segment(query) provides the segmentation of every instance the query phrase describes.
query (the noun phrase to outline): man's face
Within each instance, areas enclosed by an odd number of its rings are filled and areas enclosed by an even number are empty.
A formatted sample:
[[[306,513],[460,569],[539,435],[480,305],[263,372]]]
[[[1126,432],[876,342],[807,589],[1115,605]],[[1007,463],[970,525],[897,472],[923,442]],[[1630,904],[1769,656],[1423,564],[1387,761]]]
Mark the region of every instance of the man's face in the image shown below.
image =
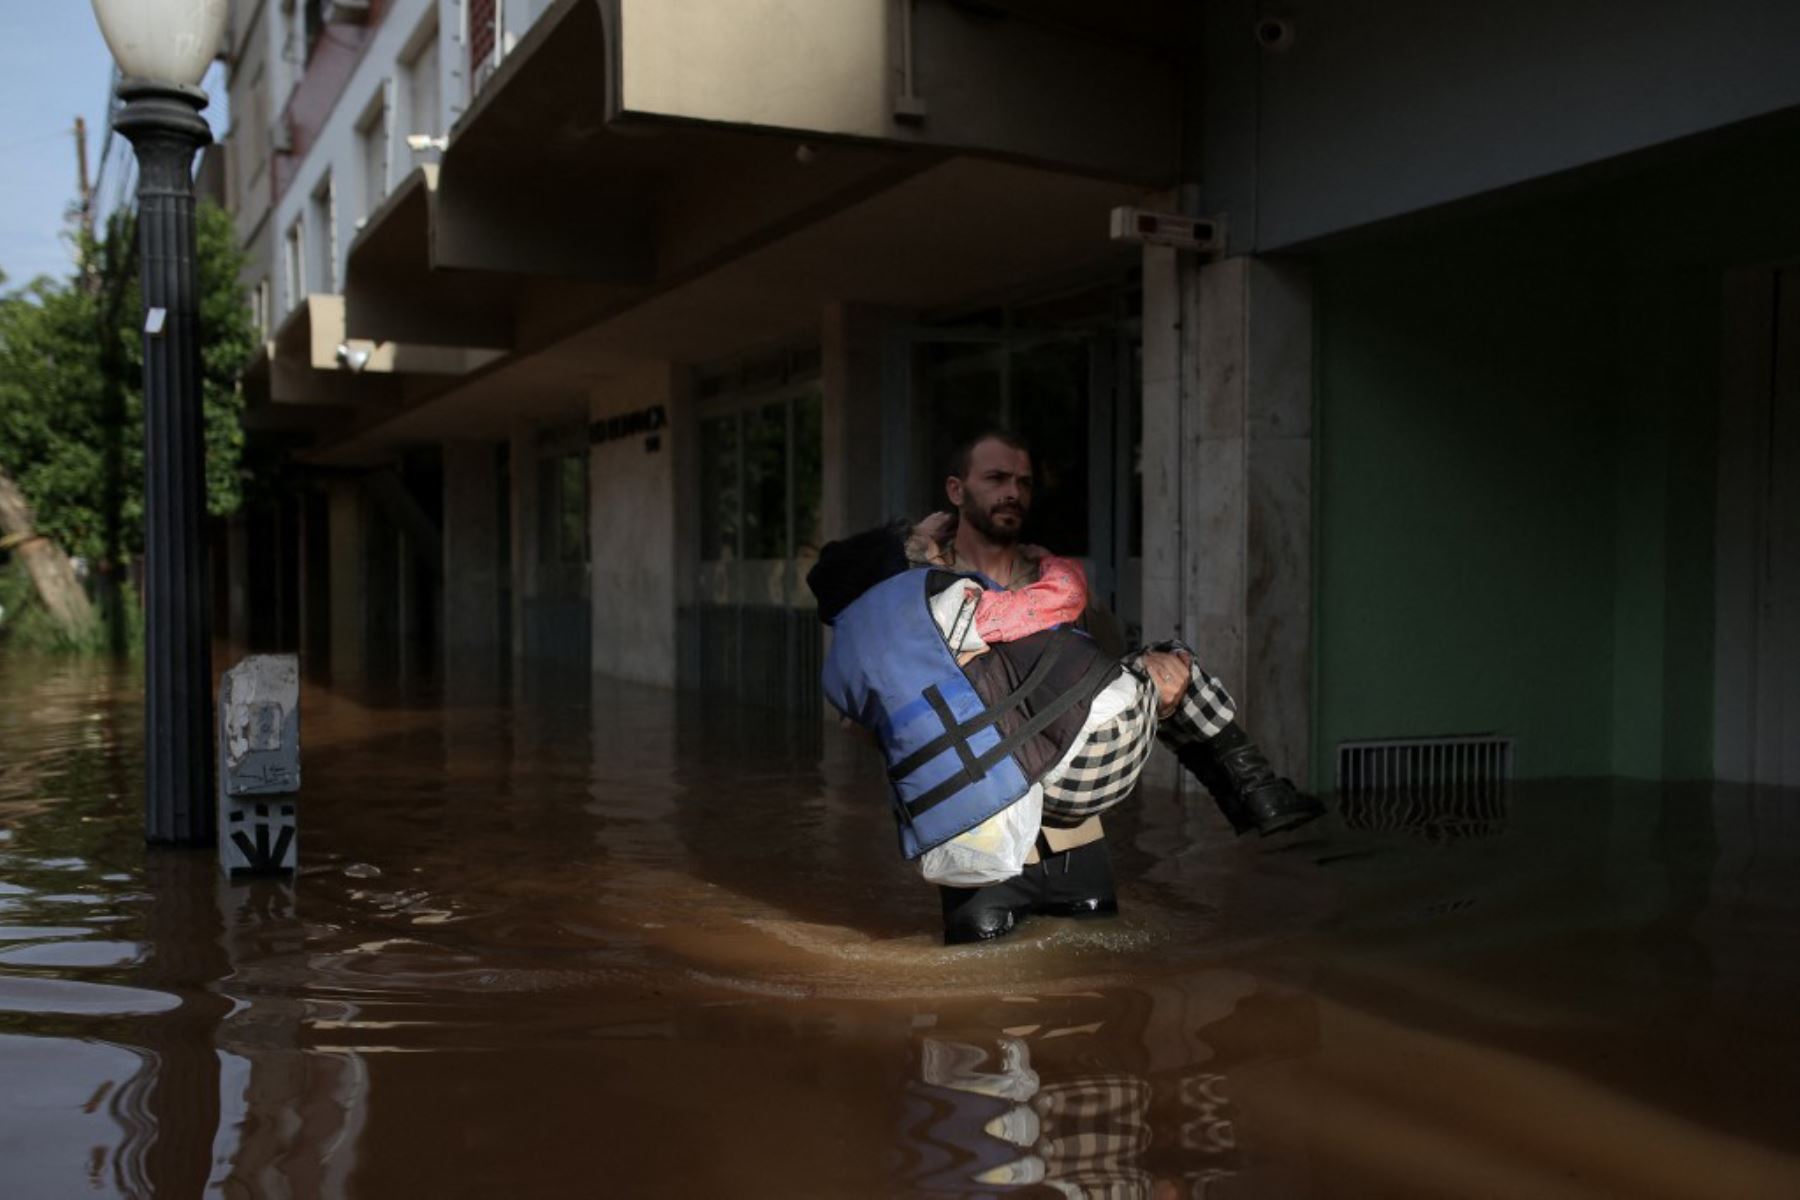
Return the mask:
[[[965,478],[949,477],[946,486],[947,497],[965,521],[995,543],[1010,544],[1017,541],[1031,504],[1033,482],[1030,455],[993,438],[977,443],[971,453],[968,474]]]

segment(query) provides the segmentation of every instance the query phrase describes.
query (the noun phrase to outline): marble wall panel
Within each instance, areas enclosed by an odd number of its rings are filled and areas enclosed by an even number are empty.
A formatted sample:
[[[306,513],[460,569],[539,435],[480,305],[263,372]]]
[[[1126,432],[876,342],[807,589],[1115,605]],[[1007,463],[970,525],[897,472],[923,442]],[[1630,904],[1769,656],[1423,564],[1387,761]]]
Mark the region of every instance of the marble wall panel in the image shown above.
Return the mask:
[[[591,541],[592,667],[595,673],[637,682],[673,686],[676,681],[676,508],[674,456],[678,367],[666,362],[652,362],[613,378],[596,390],[589,403],[591,420],[662,406],[666,422],[657,432],[609,439],[593,446],[590,453],[590,537]]]
[[[1277,770],[1298,780],[1309,774],[1311,721],[1311,631],[1312,627],[1311,512],[1312,447],[1310,437],[1253,439],[1248,472],[1249,502],[1245,607],[1247,638],[1243,701],[1247,721]]]
[[[1237,696],[1252,734],[1263,742],[1280,771],[1305,777],[1310,753],[1311,675],[1311,531],[1313,336],[1310,281],[1305,265],[1240,258],[1202,265],[1167,252],[1151,251],[1145,255],[1144,428],[1145,529],[1143,571],[1145,635],[1153,639],[1176,631],[1195,645],[1205,664]]]

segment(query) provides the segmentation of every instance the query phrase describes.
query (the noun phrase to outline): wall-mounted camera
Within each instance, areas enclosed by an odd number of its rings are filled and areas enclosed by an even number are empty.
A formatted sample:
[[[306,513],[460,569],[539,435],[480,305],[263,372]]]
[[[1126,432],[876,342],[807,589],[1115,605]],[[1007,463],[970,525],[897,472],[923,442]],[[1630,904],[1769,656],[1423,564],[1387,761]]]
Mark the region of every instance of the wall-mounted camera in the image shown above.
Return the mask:
[[[1271,52],[1281,52],[1287,50],[1294,44],[1296,33],[1293,21],[1283,17],[1264,17],[1256,23],[1255,35],[1258,44],[1263,50]]]
[[[337,345],[335,356],[339,365],[353,372],[360,373],[370,362],[372,355],[371,349],[365,342],[354,345],[347,342]]]

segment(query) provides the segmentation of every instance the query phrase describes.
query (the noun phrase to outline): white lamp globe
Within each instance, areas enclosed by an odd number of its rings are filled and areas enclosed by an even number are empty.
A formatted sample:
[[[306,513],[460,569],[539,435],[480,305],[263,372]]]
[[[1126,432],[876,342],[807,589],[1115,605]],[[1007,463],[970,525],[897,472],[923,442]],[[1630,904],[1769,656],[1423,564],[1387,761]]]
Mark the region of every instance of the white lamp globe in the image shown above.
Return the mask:
[[[98,22],[111,52],[125,77],[163,84],[197,86],[219,48],[228,13],[228,0],[91,0]]]

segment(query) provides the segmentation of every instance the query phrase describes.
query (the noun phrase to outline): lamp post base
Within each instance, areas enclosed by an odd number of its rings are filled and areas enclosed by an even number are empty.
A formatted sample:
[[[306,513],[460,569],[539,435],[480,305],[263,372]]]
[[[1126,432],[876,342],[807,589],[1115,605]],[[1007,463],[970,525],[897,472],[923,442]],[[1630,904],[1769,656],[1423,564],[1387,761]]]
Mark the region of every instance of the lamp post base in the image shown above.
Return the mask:
[[[146,315],[143,350],[145,434],[145,538],[146,840],[152,844],[211,845],[217,837],[211,786],[211,603],[203,526],[205,511],[205,460],[196,287],[194,198],[191,171],[195,153],[212,139],[201,112],[208,100],[198,88],[125,80],[117,90],[123,103],[113,125],[134,144],[139,165],[138,230],[142,292]]]

